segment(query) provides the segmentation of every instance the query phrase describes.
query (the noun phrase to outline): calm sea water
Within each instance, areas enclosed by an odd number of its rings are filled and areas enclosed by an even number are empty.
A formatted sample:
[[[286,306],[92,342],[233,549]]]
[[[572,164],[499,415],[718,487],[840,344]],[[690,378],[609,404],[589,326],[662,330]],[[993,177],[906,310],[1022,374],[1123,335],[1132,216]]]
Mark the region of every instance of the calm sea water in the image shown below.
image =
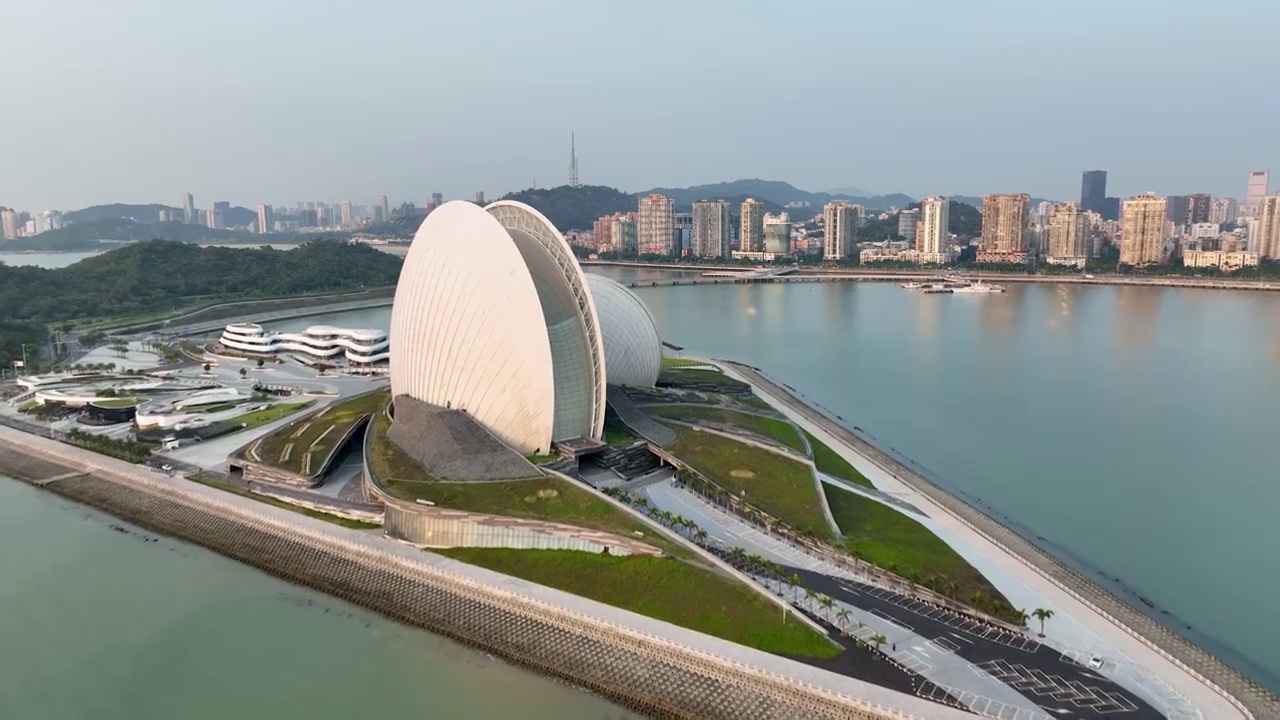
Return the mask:
[[[1272,445],[1280,420],[1280,294],[1183,289],[1012,285],[1005,295],[923,295],[878,282],[636,288],[656,318],[664,338],[694,354],[737,359],[756,365],[933,471],[949,484],[1020,524],[1079,566],[1105,571],[1183,621],[1162,617],[1270,686],[1280,690],[1280,625],[1268,616],[1280,592],[1276,555],[1280,547],[1280,462]],[[281,322],[272,327],[298,329],[316,323],[388,328],[389,307]],[[670,277],[659,271],[609,269],[604,272],[626,283]]]
[[[599,698],[515,668],[441,638],[398,625],[360,609],[284,583],[207,551],[139,531],[117,533],[115,520],[7,478],[0,479],[0,718],[132,720],[267,718],[278,720],[373,717],[404,720],[495,718],[601,720],[634,717]]]
[[[44,253],[38,252],[10,253],[0,252],[0,263],[12,266],[35,266],[47,268],[62,268],[84,259],[100,254],[106,250],[78,252],[62,252]]]

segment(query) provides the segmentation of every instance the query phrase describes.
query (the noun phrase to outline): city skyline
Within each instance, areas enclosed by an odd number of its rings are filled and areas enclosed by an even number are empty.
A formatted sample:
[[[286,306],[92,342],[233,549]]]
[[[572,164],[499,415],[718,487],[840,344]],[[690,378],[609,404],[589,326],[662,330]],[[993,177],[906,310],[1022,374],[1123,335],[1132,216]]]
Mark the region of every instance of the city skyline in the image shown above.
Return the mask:
[[[538,8],[500,1],[483,7],[425,8],[373,2],[343,17],[343,62],[317,52],[313,40],[331,31],[323,5],[305,14],[282,3],[223,2],[211,27],[185,6],[178,17],[160,16],[141,0],[106,9],[84,0],[51,6],[32,2],[13,9],[13,21],[0,28],[0,60],[23,71],[14,75],[9,114],[0,119],[0,153],[9,171],[0,180],[0,205],[37,209],[168,199],[178,187],[245,206],[288,197],[422,197],[424,184],[456,199],[569,182],[569,134],[575,133],[581,183],[636,191],[750,177],[777,178],[817,192],[852,185],[880,194],[900,191],[913,197],[1017,192],[1063,200],[1072,199],[1081,167],[1107,167],[1114,197],[1202,193],[1242,198],[1242,174],[1280,165],[1280,149],[1264,141],[1280,114],[1263,88],[1273,62],[1261,51],[1280,16],[1276,4],[1236,0],[1191,27],[1153,0],[1113,5],[1087,0],[1071,14],[995,0],[982,13],[1003,21],[979,22],[974,8],[932,1],[911,15],[912,33],[888,32],[908,19],[901,9],[813,2],[822,23],[795,22],[793,41],[779,42],[777,8],[709,2],[690,8],[660,0],[674,12],[635,13],[579,0]],[[769,99],[730,113],[701,111],[709,75],[730,95],[769,89]],[[539,82],[511,82],[529,32],[556,40],[540,44],[539,66],[559,69]],[[1090,49],[1116,45],[1154,71],[1138,96],[1124,70]],[[967,81],[997,73],[1018,100],[1015,113],[991,105]],[[1232,112],[1215,116],[1183,111],[1186,86],[1232,101]],[[653,47],[649,38],[670,32],[670,16],[702,43]],[[933,74],[941,62],[952,82],[933,83],[927,93],[905,79]],[[406,92],[403,69],[428,67],[428,81]],[[395,112],[368,112],[367,98],[396,96]],[[796,113],[793,108],[841,95],[821,113]],[[1225,38],[1208,53],[1185,52],[1205,37]],[[1212,149],[1188,149],[1185,137],[1215,136]],[[227,54],[223,45],[230,32],[252,52]],[[884,29],[844,43],[846,26]],[[1089,100],[1066,109],[1056,100],[1066,93]],[[295,92],[323,78],[329,93]],[[273,160],[253,173],[244,172],[255,156]],[[524,109],[517,120],[506,110],[514,98]],[[420,30],[444,27],[427,44]]]

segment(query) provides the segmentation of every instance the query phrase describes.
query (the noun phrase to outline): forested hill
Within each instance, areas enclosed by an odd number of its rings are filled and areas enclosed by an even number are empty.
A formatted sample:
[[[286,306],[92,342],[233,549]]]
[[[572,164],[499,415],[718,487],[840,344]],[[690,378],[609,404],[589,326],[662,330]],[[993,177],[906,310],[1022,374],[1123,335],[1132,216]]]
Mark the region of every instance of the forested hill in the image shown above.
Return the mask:
[[[637,210],[636,198],[612,188],[603,186],[585,186],[573,187],[567,185],[546,189],[528,189],[506,195],[501,199],[519,201],[532,206],[544,215],[560,230],[589,230],[598,218],[618,212],[628,212]]]
[[[132,244],[58,269],[0,265],[0,321],[46,322],[163,312],[205,301],[350,290],[396,284],[402,259],[364,245],[352,245],[337,241],[316,241],[291,249],[206,247],[165,240],[151,240]]]

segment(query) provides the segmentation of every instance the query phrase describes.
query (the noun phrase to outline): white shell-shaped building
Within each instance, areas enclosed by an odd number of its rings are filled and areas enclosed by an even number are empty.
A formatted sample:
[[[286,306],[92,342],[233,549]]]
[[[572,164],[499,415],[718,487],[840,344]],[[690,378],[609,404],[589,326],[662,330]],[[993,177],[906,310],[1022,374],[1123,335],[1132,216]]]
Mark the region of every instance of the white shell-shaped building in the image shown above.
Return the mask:
[[[648,309],[636,294],[618,282],[597,274],[587,273],[586,277],[597,311],[604,340],[607,380],[610,385],[625,385],[639,387],[654,387],[661,368],[662,354],[661,339],[653,318]]]
[[[390,336],[392,396],[406,395],[437,406],[463,410],[516,450],[526,454],[549,451],[553,440],[602,436],[605,407],[606,362],[600,322],[583,273],[565,239],[543,215],[521,203],[500,201],[483,208],[468,202],[452,201],[433,210],[417,231],[403,265],[393,305]]]

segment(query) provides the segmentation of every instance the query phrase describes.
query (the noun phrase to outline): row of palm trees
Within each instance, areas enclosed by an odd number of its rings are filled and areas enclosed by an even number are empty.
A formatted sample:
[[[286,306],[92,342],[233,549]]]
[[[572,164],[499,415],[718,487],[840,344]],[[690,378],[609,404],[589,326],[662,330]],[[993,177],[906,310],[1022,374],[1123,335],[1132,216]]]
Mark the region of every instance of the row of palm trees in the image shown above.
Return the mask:
[[[705,530],[692,521],[682,516],[657,508],[644,497],[615,488],[605,488],[604,493],[629,505],[723,559],[732,566],[751,576],[763,579],[767,588],[770,582],[778,584],[777,595],[786,598],[790,595],[789,603],[808,610],[852,638],[861,647],[866,645],[862,639],[849,633],[852,612],[846,607],[835,608],[835,601],[830,597],[803,586],[803,581],[797,572],[789,572],[783,566],[757,554],[747,552],[739,547],[726,548],[710,541]],[[866,642],[874,643],[877,651],[887,641],[884,635],[875,632]],[[862,622],[857,622],[856,627],[863,627]]]
[[[92,372],[111,372],[115,370],[117,366],[115,363],[78,363],[68,367],[73,373]]]

